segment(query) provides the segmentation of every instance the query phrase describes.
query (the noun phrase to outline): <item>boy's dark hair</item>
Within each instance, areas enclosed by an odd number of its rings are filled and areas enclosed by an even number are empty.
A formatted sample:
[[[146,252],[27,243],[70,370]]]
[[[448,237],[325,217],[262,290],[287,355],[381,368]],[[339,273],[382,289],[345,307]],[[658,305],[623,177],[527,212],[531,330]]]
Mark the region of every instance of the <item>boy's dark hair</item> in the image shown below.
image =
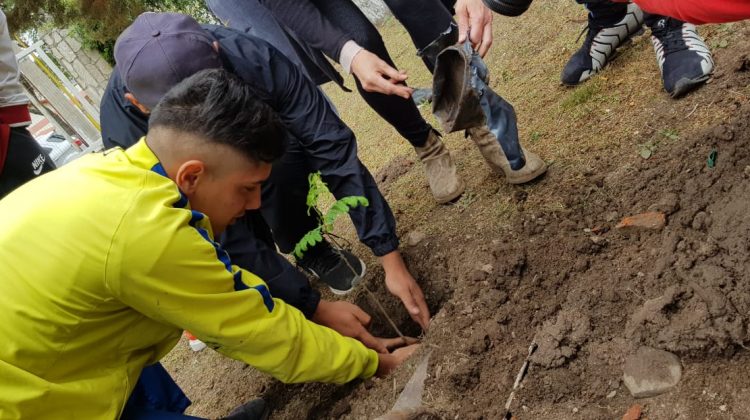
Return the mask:
[[[270,163],[281,157],[285,148],[286,131],[274,110],[258,99],[254,89],[237,76],[223,69],[208,69],[200,71],[185,79],[170,89],[159,102],[150,115],[149,124],[151,128],[161,127],[175,129],[203,137],[209,141],[227,145],[242,153],[251,160]]]

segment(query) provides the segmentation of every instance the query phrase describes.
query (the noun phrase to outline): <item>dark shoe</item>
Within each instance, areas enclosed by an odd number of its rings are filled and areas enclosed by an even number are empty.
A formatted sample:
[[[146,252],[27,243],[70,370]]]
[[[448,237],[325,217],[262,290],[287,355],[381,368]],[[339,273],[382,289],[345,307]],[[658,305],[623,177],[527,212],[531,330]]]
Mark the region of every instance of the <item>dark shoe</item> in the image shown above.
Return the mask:
[[[221,420],[264,420],[268,419],[270,412],[270,408],[268,407],[263,399],[256,399],[237,407],[227,416]]]
[[[366,271],[366,267],[363,261],[348,251],[341,249],[336,249],[326,243],[317,244],[313,252],[306,253],[304,257],[297,261],[297,265],[305,271],[327,284],[333,293],[339,295],[348,294],[354,287],[364,276]]]
[[[644,15],[640,8],[634,4],[628,4],[625,14],[620,20],[613,24],[606,25],[589,15],[586,37],[582,46],[569,60],[562,72],[561,80],[564,85],[573,86],[585,81],[604,67],[614,55],[617,48],[641,31],[644,19]]]
[[[529,7],[533,0],[483,0],[484,4],[493,11],[505,16],[518,16],[524,13]]]
[[[646,20],[652,31],[651,39],[654,47],[665,90],[674,98],[684,95],[704,83],[710,76],[714,64],[710,51],[693,24],[687,23],[667,17],[647,15]]]

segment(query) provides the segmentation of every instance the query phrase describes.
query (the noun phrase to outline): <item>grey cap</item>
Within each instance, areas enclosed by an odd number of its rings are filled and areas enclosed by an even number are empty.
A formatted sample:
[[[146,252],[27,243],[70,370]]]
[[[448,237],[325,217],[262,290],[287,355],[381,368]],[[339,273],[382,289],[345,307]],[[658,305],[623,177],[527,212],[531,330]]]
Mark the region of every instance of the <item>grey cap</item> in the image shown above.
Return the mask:
[[[214,38],[207,32],[192,17],[175,13],[155,13],[149,12],[139,15],[131,25],[119,36],[115,45],[114,55],[120,75],[127,89],[137,100],[152,110],[169,89],[184,79],[201,70],[211,68],[217,68],[223,66],[218,53],[213,46]]]

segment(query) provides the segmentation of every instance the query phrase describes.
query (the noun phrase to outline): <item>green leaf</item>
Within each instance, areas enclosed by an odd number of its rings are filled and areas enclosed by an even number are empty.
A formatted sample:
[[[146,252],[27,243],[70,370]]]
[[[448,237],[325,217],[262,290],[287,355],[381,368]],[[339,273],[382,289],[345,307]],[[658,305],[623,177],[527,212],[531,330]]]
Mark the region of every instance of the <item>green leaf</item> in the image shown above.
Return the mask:
[[[644,147],[639,150],[639,155],[644,159],[649,159],[652,155],[653,153],[651,149],[646,147]]]

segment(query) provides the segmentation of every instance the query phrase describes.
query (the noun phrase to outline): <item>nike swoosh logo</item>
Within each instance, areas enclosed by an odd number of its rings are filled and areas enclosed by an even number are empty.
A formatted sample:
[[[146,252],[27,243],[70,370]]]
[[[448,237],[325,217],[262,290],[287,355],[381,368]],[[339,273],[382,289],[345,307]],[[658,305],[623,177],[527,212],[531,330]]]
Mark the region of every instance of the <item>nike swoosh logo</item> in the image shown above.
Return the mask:
[[[36,168],[32,166],[34,175],[37,176],[41,173],[45,159],[43,155],[41,155],[34,161],[37,162],[38,160],[38,164]]]

